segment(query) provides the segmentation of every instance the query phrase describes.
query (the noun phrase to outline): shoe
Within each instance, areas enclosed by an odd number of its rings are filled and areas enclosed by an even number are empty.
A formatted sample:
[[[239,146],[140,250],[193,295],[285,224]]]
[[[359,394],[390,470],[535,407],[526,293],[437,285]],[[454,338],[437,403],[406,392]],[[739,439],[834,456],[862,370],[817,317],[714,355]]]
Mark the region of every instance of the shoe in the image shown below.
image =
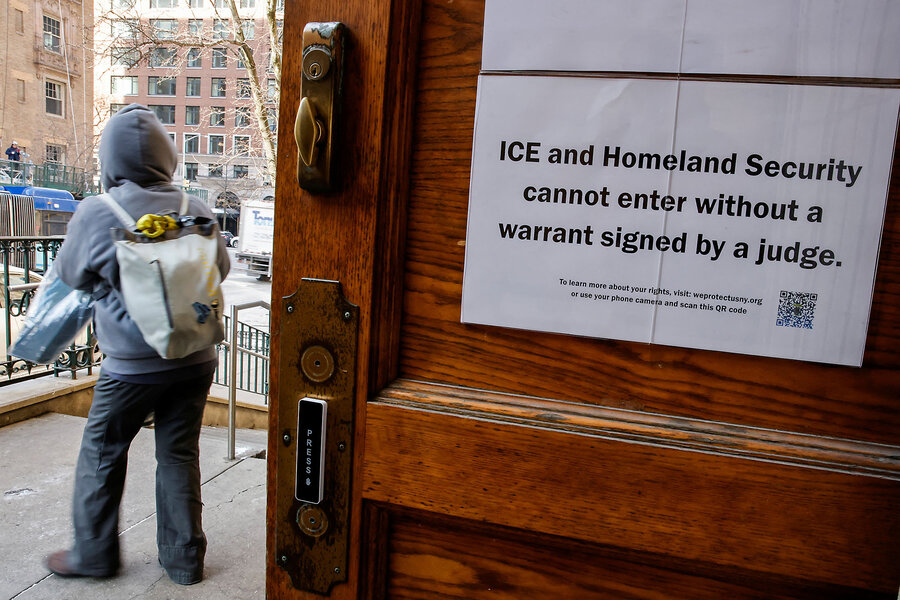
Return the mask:
[[[95,577],[104,578],[113,576],[116,572],[97,574],[78,571],[71,563],[69,550],[61,550],[50,555],[46,558],[45,563],[48,569],[54,574],[63,578],[84,577]]]

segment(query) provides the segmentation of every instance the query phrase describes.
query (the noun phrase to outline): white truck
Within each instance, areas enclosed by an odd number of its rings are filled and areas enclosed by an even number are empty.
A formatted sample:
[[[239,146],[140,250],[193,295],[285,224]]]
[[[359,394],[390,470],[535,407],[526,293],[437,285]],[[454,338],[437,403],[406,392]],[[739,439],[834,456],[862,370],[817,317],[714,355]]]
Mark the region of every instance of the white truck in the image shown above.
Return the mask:
[[[272,269],[271,260],[273,247],[274,229],[274,201],[249,199],[242,202],[238,234],[238,250],[235,256],[238,262],[245,271],[261,280],[267,280],[271,279]]]

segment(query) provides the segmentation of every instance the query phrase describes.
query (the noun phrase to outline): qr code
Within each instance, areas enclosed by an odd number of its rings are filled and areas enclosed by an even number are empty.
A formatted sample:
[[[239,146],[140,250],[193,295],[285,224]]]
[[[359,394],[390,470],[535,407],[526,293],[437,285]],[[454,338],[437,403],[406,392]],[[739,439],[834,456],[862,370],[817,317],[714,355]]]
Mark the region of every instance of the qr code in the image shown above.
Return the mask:
[[[777,311],[776,326],[812,329],[817,297],[817,293],[810,293],[781,291]]]

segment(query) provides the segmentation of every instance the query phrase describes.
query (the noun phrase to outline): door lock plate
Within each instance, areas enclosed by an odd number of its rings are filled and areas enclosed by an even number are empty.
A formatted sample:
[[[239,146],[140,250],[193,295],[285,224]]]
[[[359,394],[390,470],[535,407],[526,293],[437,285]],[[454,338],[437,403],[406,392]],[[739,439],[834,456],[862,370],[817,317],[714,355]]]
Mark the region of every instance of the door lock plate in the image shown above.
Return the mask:
[[[295,588],[327,595],[335,584],[347,581],[349,549],[352,452],[353,432],[359,308],[343,298],[340,282],[303,279],[296,292],[282,301],[282,317],[280,330],[279,393],[273,408],[277,414],[276,430],[283,436],[277,446],[275,543],[277,564],[287,572]]]
[[[301,69],[301,98],[295,120],[294,131],[298,151],[297,174],[300,187],[309,191],[320,193],[333,191],[336,186],[335,167],[336,125],[339,120],[343,81],[344,39],[345,28],[341,22],[313,22],[306,25],[303,32],[303,47]]]

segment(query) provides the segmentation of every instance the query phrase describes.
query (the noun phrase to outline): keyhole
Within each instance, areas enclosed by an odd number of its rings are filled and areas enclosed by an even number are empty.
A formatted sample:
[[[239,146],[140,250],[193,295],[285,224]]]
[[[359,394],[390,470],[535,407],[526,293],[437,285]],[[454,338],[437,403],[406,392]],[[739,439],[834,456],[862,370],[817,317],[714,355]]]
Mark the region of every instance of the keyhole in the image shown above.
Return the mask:
[[[316,79],[320,76],[322,72],[322,68],[320,64],[316,62],[309,64],[308,71],[309,75],[311,79]]]

